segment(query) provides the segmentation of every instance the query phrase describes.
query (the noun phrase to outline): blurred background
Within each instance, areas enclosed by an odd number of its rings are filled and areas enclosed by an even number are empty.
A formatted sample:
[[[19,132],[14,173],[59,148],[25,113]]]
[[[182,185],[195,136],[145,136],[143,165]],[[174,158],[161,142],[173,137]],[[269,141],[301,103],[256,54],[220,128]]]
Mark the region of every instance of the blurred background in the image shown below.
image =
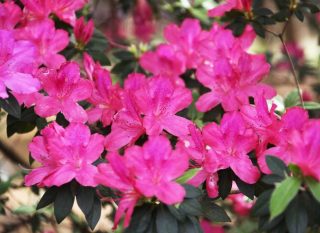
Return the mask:
[[[123,50],[134,51],[137,56],[147,50],[153,48],[158,44],[163,42],[162,31],[165,25],[172,22],[178,24],[187,17],[196,18],[200,20],[204,28],[210,28],[212,20],[207,17],[207,10],[219,4],[218,1],[210,0],[92,0],[80,13],[94,19],[96,27],[103,32],[108,42],[108,47],[105,52],[112,65],[108,67],[117,75],[117,58],[113,56],[113,51]],[[39,199],[39,195],[44,191],[21,188],[22,178],[21,172],[27,172],[30,167],[27,145],[35,134],[36,130],[26,134],[15,134],[8,138],[6,128],[6,113],[0,111],[0,179],[4,182],[11,179],[13,184],[5,198],[9,199],[9,208],[15,213],[5,217],[0,215],[0,232],[32,232],[34,227],[41,221],[47,223],[42,228],[44,233],[63,232],[90,232],[83,221],[83,217],[75,203],[73,216],[58,227],[48,209],[35,216],[35,204]],[[320,26],[320,14],[306,16],[303,22],[294,17],[290,20],[286,35],[286,39],[290,53],[293,59],[303,93],[303,98],[307,101],[319,102],[320,94],[320,84],[319,80],[320,56],[319,38]],[[273,85],[278,91],[277,103],[280,107],[299,100],[295,92],[295,85],[287,58],[284,53],[281,42],[270,34],[266,34],[266,39],[258,38],[250,50],[254,53],[265,53],[273,67],[270,74],[264,81]],[[253,203],[241,196],[234,196],[224,203],[229,209],[230,214],[237,213],[237,218],[223,229],[219,226],[213,226],[208,223],[202,223],[205,228],[213,230],[206,232],[252,233],[257,231],[257,224],[254,219],[249,217],[250,208]],[[95,232],[111,232],[113,207],[106,205],[103,211],[102,216]],[[277,7],[274,1],[266,0],[259,0],[254,3],[262,5],[277,12]],[[269,30],[280,32],[284,25],[278,24],[274,26],[270,26]],[[127,61],[128,73],[132,71],[132,64]],[[3,182],[0,186],[0,194],[3,187]],[[317,110],[313,115],[318,116]]]

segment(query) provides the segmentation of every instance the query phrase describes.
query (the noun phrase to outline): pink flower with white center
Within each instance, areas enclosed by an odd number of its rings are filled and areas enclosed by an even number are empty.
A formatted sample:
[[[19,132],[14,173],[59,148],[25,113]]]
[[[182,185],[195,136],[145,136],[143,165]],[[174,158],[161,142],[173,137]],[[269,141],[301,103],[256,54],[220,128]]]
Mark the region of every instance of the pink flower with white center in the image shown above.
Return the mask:
[[[214,17],[218,17],[222,16],[227,12],[234,10],[244,11],[246,12],[250,12],[252,6],[253,0],[226,0],[226,2],[212,9],[208,12],[209,16]]]
[[[12,1],[13,2],[9,1],[8,2],[0,3],[0,29],[12,30],[18,23],[21,20],[22,16],[22,12],[19,6],[17,5]]]
[[[31,22],[24,27],[17,29],[15,35],[17,39],[28,40],[32,42],[36,46],[38,53],[38,64],[47,66],[48,68],[52,68],[56,69],[60,67],[60,65],[66,61],[64,57],[58,53],[68,46],[69,41],[69,37],[67,32],[63,30],[59,29],[55,29],[54,22],[48,19],[48,20],[39,21],[35,21]]]
[[[119,85],[112,85],[111,75],[109,71],[101,67],[100,63],[95,63],[91,57],[86,53],[84,53],[84,64],[87,75],[90,80],[91,80],[94,87],[91,97],[87,100],[92,104],[92,107],[87,110],[88,118],[88,123],[93,123],[101,120],[104,127],[110,125],[114,116],[122,107],[122,91]]]
[[[93,34],[94,30],[94,23],[92,19],[90,19],[86,24],[83,16],[76,20],[76,21],[74,29],[74,33],[76,41],[82,46],[85,46],[90,40]]]
[[[47,94],[46,96],[43,96],[36,102],[35,111],[38,115],[42,117],[46,117],[53,116],[60,112],[62,113],[69,122],[74,122],[83,123],[87,121],[87,116],[86,112],[77,102],[85,100],[91,96],[92,90],[92,86],[91,82],[80,77],[80,69],[77,63],[73,62],[69,62],[62,65],[58,71],[49,69],[40,69],[39,72],[38,77],[42,83],[43,89]]]
[[[187,135],[189,133],[188,126],[191,122],[190,120],[176,115],[176,113],[188,107],[192,102],[192,95],[189,89],[182,87],[174,87],[170,80],[161,76],[158,76],[148,79],[146,85],[142,86],[139,90],[135,92],[135,99],[141,113],[144,115],[143,120],[143,125],[146,130],[147,135],[153,136],[161,134],[164,129],[171,134],[178,137]]]
[[[150,41],[155,31],[155,23],[153,17],[153,13],[151,8],[147,0],[137,0],[137,3],[133,11],[134,31],[135,36],[142,41],[146,43]]]
[[[94,177],[97,173],[97,168],[92,163],[96,161],[103,151],[103,136],[98,134],[91,135],[89,128],[85,125],[76,123],[72,123],[65,129],[56,123],[54,122],[41,131],[41,136],[36,136],[30,144],[29,149],[33,158],[42,165],[41,166],[32,170],[25,178],[25,184],[29,186],[37,184],[38,186],[43,187],[60,186],[69,182],[74,179],[80,184],[84,186],[96,186],[97,184]]]
[[[208,152],[210,156],[207,157],[206,166],[222,169],[231,168],[236,175],[243,181],[249,184],[254,184],[259,179],[260,175],[258,168],[254,166],[248,155],[256,147],[257,139],[252,130],[247,126],[240,113],[236,112],[224,114],[219,127],[216,123],[210,123],[203,128],[203,135],[204,141],[210,148]]]
[[[186,71],[186,60],[184,55],[181,51],[176,51],[174,47],[170,45],[164,44],[160,44],[156,49],[156,51],[149,51],[143,54],[140,60],[140,65],[146,70],[150,72],[155,75],[159,75],[170,78],[175,86],[185,86],[184,82],[179,76]]]
[[[121,215],[126,214],[124,227],[128,226],[131,218],[134,207],[139,198],[144,196],[150,198],[155,197],[160,201],[168,205],[176,204],[182,202],[185,195],[185,191],[183,187],[175,182],[174,180],[182,175],[188,169],[188,159],[187,155],[177,150],[172,150],[169,140],[161,135],[154,137],[150,137],[148,141],[142,147],[136,146],[132,146],[126,150],[124,156],[120,156],[116,154],[111,154],[107,156],[109,164],[101,164],[98,167],[100,173],[97,178],[98,183],[113,188],[117,189],[121,192],[123,196],[120,200],[119,206],[115,220],[115,228],[119,222]]]
[[[37,92],[40,88],[40,83],[37,79],[32,76],[32,73],[35,68],[36,50],[32,43],[25,41],[15,41],[13,33],[9,31],[4,30],[0,30],[0,98],[7,98],[8,94],[6,88],[7,88],[16,93],[23,94],[27,94]]]
[[[196,68],[199,61],[198,60],[197,52],[196,48],[202,38],[203,34],[199,21],[194,19],[185,19],[180,27],[174,24],[169,24],[164,30],[164,36],[168,43],[175,47],[177,51],[179,51],[185,56],[186,64],[187,68]]]
[[[76,17],[75,12],[83,7],[89,0],[20,0],[24,4],[27,17],[31,20],[35,19],[38,20],[43,20],[48,18],[52,13],[62,20],[74,26],[76,21]]]

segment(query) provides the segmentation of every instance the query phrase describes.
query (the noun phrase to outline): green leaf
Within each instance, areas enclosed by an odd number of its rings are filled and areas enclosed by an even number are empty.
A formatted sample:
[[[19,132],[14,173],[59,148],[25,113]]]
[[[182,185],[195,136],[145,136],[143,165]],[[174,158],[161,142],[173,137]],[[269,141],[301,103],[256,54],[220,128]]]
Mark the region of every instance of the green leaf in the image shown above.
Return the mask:
[[[159,206],[161,207],[157,209],[156,220],[156,225],[157,233],[178,233],[178,223],[176,219],[165,206]]]
[[[302,181],[295,177],[289,177],[286,179],[277,186],[271,196],[270,205],[271,219],[272,219],[281,214],[296,195],[298,192]]]
[[[9,92],[9,97],[6,99],[1,99],[0,97],[0,108],[1,108],[6,111],[9,115],[13,116],[19,119],[21,118],[21,109],[19,104],[15,97],[10,93]]]
[[[180,210],[187,215],[192,216],[203,216],[202,207],[200,203],[197,199],[187,199],[179,206],[179,210]]]
[[[203,216],[210,220],[214,222],[231,222],[231,220],[224,209],[218,205],[213,202],[213,201],[206,197],[201,200],[201,206],[203,214]]]
[[[201,196],[202,194],[201,190],[197,188],[187,184],[184,184],[182,185],[186,191],[186,195],[185,198],[196,198]]]
[[[98,222],[101,216],[101,202],[100,200],[96,195],[93,200],[93,205],[92,203],[91,209],[85,216],[88,224],[91,229],[91,230],[95,230],[94,229]]]
[[[39,202],[36,209],[37,209],[37,210],[45,207],[54,202],[55,199],[57,194],[58,188],[54,186],[50,188],[49,188],[42,197]]]
[[[148,204],[144,204],[144,205],[139,207],[135,207],[135,208],[129,227],[123,232],[128,233],[143,233],[147,230],[149,225],[152,221],[152,214],[153,210],[152,205]]]
[[[95,189],[90,187],[87,187],[79,186],[76,195],[77,203],[84,214],[86,215],[91,211],[94,201],[95,193]]]
[[[10,187],[10,185],[11,185],[9,181],[4,182],[0,183],[0,195],[4,194]]]
[[[303,202],[302,201],[298,195],[290,204],[288,207],[287,211],[285,213],[285,218],[287,227],[289,231],[289,233],[299,233],[306,232],[307,227],[308,223],[308,214]]]
[[[244,182],[240,179],[237,177],[235,180],[236,183],[238,188],[239,188],[240,192],[252,200],[254,199],[254,194],[255,192],[254,185],[248,184]]]
[[[273,190],[268,190],[259,195],[259,196],[256,202],[253,207],[251,212],[252,216],[258,217],[259,216],[268,215],[269,213],[269,206],[270,200]]]
[[[194,169],[190,169],[183,174],[183,175],[178,178],[177,178],[176,182],[182,184],[187,183],[187,181],[188,181],[194,177],[201,169],[202,168],[192,168]]]
[[[277,183],[281,182],[284,178],[285,177],[274,174],[270,174],[272,175],[266,175],[262,177],[261,181],[267,184],[274,185],[276,183]]]
[[[200,226],[199,221],[197,218],[193,217],[188,217],[185,221],[179,224],[179,233],[203,233],[203,232]]]
[[[87,45],[87,47],[86,45],[87,50],[92,51],[98,51],[103,52],[107,49],[108,45],[108,43],[106,38],[104,34],[99,30],[95,29],[95,30],[91,39]]]
[[[289,171],[286,164],[280,159],[278,157],[267,155],[266,158],[266,162],[268,166],[268,167],[272,172],[274,174],[278,175],[282,177],[285,177],[285,173],[288,174],[289,174]]]
[[[74,196],[71,190],[70,184],[66,184],[59,188],[54,203],[54,214],[56,219],[58,223],[60,223],[68,216],[72,209],[74,201]]]
[[[232,187],[232,183],[233,179],[232,178],[232,174],[230,170],[231,169],[223,169],[225,170],[221,170],[218,172],[219,176],[218,186],[219,188],[219,194],[222,199],[224,199],[228,196],[230,192]]]
[[[312,194],[317,201],[320,202],[320,182],[316,181],[315,179],[311,177],[307,177],[306,180],[306,182]]]
[[[134,54],[128,51],[122,50],[120,51],[114,52],[113,55],[114,56],[118,59],[122,61],[135,60],[135,58]]]
[[[33,206],[21,206],[17,208],[13,211],[14,214],[23,215],[29,215],[33,214],[36,210],[37,209]]]
[[[310,102],[304,102],[304,108],[307,110],[319,110],[320,108],[320,104],[316,102],[312,102],[308,101]]]
[[[300,102],[300,100],[299,95],[297,90],[290,92],[286,98],[285,99],[284,103],[286,108],[291,108],[289,107],[297,106]]]
[[[87,52],[91,55],[94,60],[99,62],[102,66],[107,66],[111,65],[111,62],[110,61],[104,52],[100,51],[92,50],[87,50]]]

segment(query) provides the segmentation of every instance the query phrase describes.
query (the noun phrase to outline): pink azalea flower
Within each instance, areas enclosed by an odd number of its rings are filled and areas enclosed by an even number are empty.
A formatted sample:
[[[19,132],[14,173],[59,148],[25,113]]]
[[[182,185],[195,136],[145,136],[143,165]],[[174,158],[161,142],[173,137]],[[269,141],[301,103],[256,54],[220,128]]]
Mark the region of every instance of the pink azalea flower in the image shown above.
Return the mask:
[[[320,122],[317,120],[309,120],[307,111],[299,107],[295,107],[287,110],[287,112],[283,115],[279,129],[279,140],[274,144],[275,146],[265,151],[262,157],[264,160],[266,155],[272,155],[278,157],[288,164],[292,163],[298,165],[306,176],[312,176],[318,180],[320,180],[320,172],[319,174],[320,160],[318,154],[320,147],[318,139],[319,137]],[[265,164],[259,163],[261,170],[265,173],[270,173],[270,171]]]
[[[16,34],[16,38],[19,39],[28,40],[32,42],[36,45],[38,52],[39,59],[38,60],[38,64],[47,66],[49,68],[55,68],[55,69],[59,68],[62,63],[66,61],[64,57],[58,53],[68,46],[69,40],[68,34],[66,31],[58,29],[56,31],[53,20],[45,20],[43,21],[35,21],[31,22],[24,27],[17,30]]]
[[[35,66],[36,51],[34,47],[30,42],[24,41],[15,41],[12,32],[0,30],[0,98],[7,98],[8,94],[5,88],[8,88],[15,93],[26,94],[37,92],[40,88],[40,84],[38,80],[31,75]]]
[[[144,75],[138,74],[131,74],[125,81],[124,87],[125,91],[123,95],[123,107],[114,117],[111,130],[111,133],[106,136],[105,145],[106,149],[110,151],[114,151],[128,144],[132,144],[141,136],[145,133],[145,129],[143,125],[143,120],[140,111],[136,102],[135,103],[134,94],[142,86],[146,85],[146,79]]]
[[[224,29],[219,26],[215,25],[204,45],[199,49],[199,53],[206,58],[199,66],[197,70],[196,76],[200,83],[212,90],[202,95],[199,99],[196,104],[197,109],[202,112],[206,112],[221,103],[225,111],[232,111],[237,110],[243,105],[249,104],[249,97],[257,97],[263,94],[266,99],[272,98],[275,94],[275,90],[271,87],[265,84],[260,83],[264,77],[269,73],[270,66],[266,61],[264,55],[253,55],[246,52],[246,48],[249,46],[249,42],[252,41],[252,34],[250,29],[248,29],[248,35],[238,39],[234,38],[230,31]]]
[[[255,106],[251,105],[245,105],[242,107],[240,112],[246,122],[254,131],[258,135],[259,141],[256,150],[257,155],[259,161],[259,157],[267,148],[268,144],[275,144],[279,139],[278,131],[280,126],[280,122],[277,115],[275,113],[276,105],[273,103],[269,111],[269,109],[266,101],[262,95],[255,99]]]
[[[164,44],[160,44],[154,52],[150,51],[144,53],[140,59],[140,65],[146,70],[150,72],[155,75],[161,75],[167,77],[171,79],[174,85],[180,86],[184,86],[184,81],[178,76],[182,74],[186,71],[186,60],[184,55],[180,51],[176,51],[174,47],[170,45]]]
[[[90,97],[92,92],[92,86],[90,81],[80,78],[80,69],[76,62],[69,62],[62,65],[58,71],[49,69],[40,69],[38,76],[42,84],[44,90],[47,94],[47,96],[43,96],[36,102],[35,111],[39,116],[43,117],[47,117],[55,115],[60,112],[64,114],[65,118],[70,122],[76,122],[83,123],[87,121],[87,115],[85,111],[77,102],[84,100]]]
[[[76,20],[76,21],[74,29],[74,34],[77,42],[82,46],[86,45],[90,40],[93,34],[94,30],[94,23],[92,19],[90,19],[86,24],[83,16]]]
[[[32,170],[25,178],[25,184],[28,186],[38,184],[38,186],[60,186],[74,179],[80,184],[84,186],[96,186],[97,184],[94,179],[95,174],[97,174],[97,168],[92,163],[98,159],[103,150],[103,136],[96,134],[91,135],[89,128],[82,124],[72,123],[65,129],[56,123],[54,122],[41,131],[41,135],[34,138],[30,144],[29,149],[33,158],[42,165],[41,166]]]
[[[203,135],[204,141],[211,149],[207,152],[211,155],[207,157],[207,166],[222,169],[231,168],[236,175],[243,181],[249,184],[253,184],[260,178],[260,173],[257,167],[253,165],[249,157],[248,153],[256,147],[257,140],[252,130],[248,128],[240,113],[236,112],[224,114],[219,127],[216,123],[210,123],[203,128]]]
[[[225,233],[225,231],[223,227],[224,226],[215,225],[211,223],[210,222],[205,220],[201,220],[200,225],[201,223],[201,227],[204,233]]]
[[[203,139],[202,132],[193,125],[191,124],[189,127],[190,135],[182,140],[178,143],[177,147],[183,150],[187,154],[188,154],[190,158],[193,162],[194,166],[201,168],[198,172],[192,179],[188,181],[188,184],[198,187],[206,180],[206,189],[209,197],[214,198],[219,195],[218,188],[218,176],[217,172],[219,169],[219,165],[213,166],[212,165],[209,158],[211,155],[208,151],[208,145],[206,145]]]
[[[126,214],[124,226],[128,226],[135,205],[138,199],[143,196],[150,198],[155,197],[160,201],[168,205],[176,204],[182,202],[185,195],[185,191],[183,187],[173,181],[183,174],[188,167],[188,157],[183,153],[177,150],[173,151],[169,140],[162,136],[157,136],[149,139],[142,147],[136,146],[132,146],[126,150],[124,156],[120,156],[116,154],[111,154],[107,156],[110,164],[102,164],[98,166],[100,173],[97,177],[98,182],[106,186],[117,189],[124,195],[121,198],[115,220],[115,228],[120,220],[121,215]]]
[[[86,53],[84,53],[84,64],[87,75],[92,82],[94,87],[91,97],[87,100],[93,105],[87,112],[88,116],[88,122],[91,123],[97,122],[100,119],[104,126],[110,125],[112,120],[114,116],[122,107],[121,97],[122,95],[122,91],[119,85],[112,85],[112,82],[110,74],[108,70],[102,68],[99,63],[94,63],[93,59]]]
[[[153,13],[151,8],[147,0],[137,0],[136,6],[135,7],[133,11],[134,31],[135,36],[142,41],[146,43],[150,41],[155,31],[155,23],[153,17]]]
[[[164,36],[167,41],[176,48],[176,50],[181,52],[185,57],[187,68],[196,68],[198,62],[198,58],[196,48],[201,38],[203,33],[201,30],[200,21],[193,19],[185,19],[180,27],[174,24],[169,24],[164,30]]]
[[[9,1],[8,2],[0,3],[0,29],[4,29],[9,30],[13,29],[21,19],[22,17],[22,12],[19,6],[18,6],[12,1],[13,2]]]
[[[232,194],[228,196],[228,200],[230,200],[232,204],[233,211],[237,214],[244,217],[249,215],[253,206],[254,203],[244,195],[241,193],[237,194]]]
[[[164,129],[171,134],[179,137],[189,134],[188,126],[191,122],[187,119],[176,115],[176,113],[189,106],[192,102],[192,95],[190,90],[186,88],[173,86],[169,79],[159,76],[148,79],[146,84],[135,93],[136,102],[141,112],[144,116],[143,121],[143,126],[145,127],[147,135],[159,135]]]
[[[250,12],[253,0],[226,0],[226,2],[212,9],[208,12],[210,17],[218,17],[222,16],[227,12],[231,11],[232,10],[236,10]]]
[[[75,11],[80,9],[89,1],[85,0],[21,0],[25,7],[25,10],[29,19],[33,19],[42,20],[46,19],[52,14],[56,15],[57,17],[73,26],[75,25],[76,19]]]

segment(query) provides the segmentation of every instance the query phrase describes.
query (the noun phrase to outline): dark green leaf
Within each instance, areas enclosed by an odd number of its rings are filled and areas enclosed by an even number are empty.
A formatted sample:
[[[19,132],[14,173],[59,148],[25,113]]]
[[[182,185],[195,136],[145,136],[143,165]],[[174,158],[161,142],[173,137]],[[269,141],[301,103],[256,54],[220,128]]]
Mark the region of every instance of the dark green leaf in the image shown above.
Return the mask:
[[[304,15],[301,9],[299,8],[297,8],[294,13],[297,18],[302,22],[304,21]]]
[[[77,203],[84,214],[87,215],[91,210],[94,203],[95,193],[95,189],[90,187],[87,187],[79,186],[76,195]]]
[[[252,22],[251,24],[253,28],[257,35],[258,35],[263,38],[265,38],[265,30],[261,24],[256,22]]]
[[[203,232],[201,228],[199,222],[199,220],[193,217],[190,217],[185,220],[185,221],[180,223],[179,226],[179,233],[203,233]]]
[[[9,115],[14,116],[16,118],[20,119],[21,117],[21,109],[19,104],[15,97],[10,93],[9,92],[9,97],[6,99],[1,99],[0,97],[0,108],[1,108],[6,111]]]
[[[74,201],[74,196],[71,190],[70,185],[71,184],[66,184],[59,188],[54,203],[54,214],[57,222],[60,223],[68,216],[72,209]]]
[[[200,202],[196,199],[187,199],[180,205],[179,210],[180,210],[187,215],[196,216],[202,216],[202,208]]]
[[[149,225],[151,222],[153,209],[152,205],[148,204],[144,204],[143,206],[139,207],[135,207],[135,209],[129,226],[125,231],[125,233],[143,233],[147,230]]]
[[[50,188],[49,188],[42,197],[39,202],[37,206],[37,210],[45,207],[54,202],[55,199],[57,194],[58,188],[54,186]]]
[[[263,192],[258,198],[256,202],[253,207],[251,212],[252,216],[256,216],[254,217],[268,215],[269,213],[269,206],[271,195],[273,191],[274,190],[268,190],[264,192]]]
[[[302,233],[306,232],[307,227],[308,223],[308,215],[303,203],[300,199],[298,195],[290,204],[287,209],[285,213],[285,218],[287,227],[289,231],[289,233]]]
[[[177,220],[181,221],[185,218],[185,214],[181,213],[181,211],[174,206],[168,206],[168,209],[171,213]]]
[[[86,220],[88,224],[92,231],[95,227],[99,221],[99,220],[101,216],[101,203],[100,199],[96,196],[94,196],[92,207],[90,211],[86,214],[85,213]]]
[[[182,185],[186,191],[186,196],[184,197],[189,198],[196,198],[202,195],[202,194],[201,190],[192,186],[187,184],[184,184]]]
[[[270,204],[270,208],[271,218],[277,217],[279,215],[283,212],[296,195],[297,194],[301,184],[301,180],[295,177],[288,177],[276,187],[274,191],[271,196]]]
[[[102,66],[106,66],[111,65],[111,62],[110,61],[104,52],[95,50],[87,50],[87,52],[91,55],[94,60],[99,62]]]
[[[134,54],[128,51],[122,50],[123,51],[118,51],[112,54],[116,57],[116,58],[122,61],[134,60],[135,58]]]
[[[224,209],[218,205],[213,202],[213,201],[206,197],[201,200],[201,205],[204,218],[205,217],[210,220],[214,222],[231,222],[231,220]]]
[[[167,208],[166,206],[159,206],[161,207],[157,209],[156,220],[156,225],[157,233],[178,233],[178,223],[176,219],[170,212]]]
[[[265,16],[274,14],[273,13],[270,9],[266,8],[257,8],[259,9],[254,9],[253,12],[254,15]]]
[[[272,172],[272,173],[280,176],[283,177],[285,176],[285,173],[289,174],[289,171],[285,163],[280,159],[274,156],[272,156],[268,155],[267,157],[266,155],[266,162],[269,168]]]
[[[267,184],[274,185],[276,183],[282,182],[281,181],[285,178],[275,174],[270,174],[272,175],[267,175],[263,176],[262,180],[261,178],[262,182],[263,182]]]
[[[238,188],[239,188],[240,192],[244,194],[246,196],[252,200],[254,199],[254,194],[255,192],[254,185],[251,185],[244,182],[240,179],[237,177],[235,180],[236,183]]]
[[[218,186],[219,188],[219,194],[222,199],[225,199],[229,194],[231,190],[232,186],[232,174],[230,170],[229,169],[225,169],[218,172],[219,176]]]
[[[4,194],[6,192],[8,192],[6,191],[10,188],[10,184],[11,185],[9,181],[5,181],[7,182],[1,182],[0,185],[0,195]]]
[[[98,51],[103,52],[107,49],[108,45],[107,39],[106,38],[104,34],[100,31],[96,29],[95,30],[91,39],[87,45],[86,47],[88,51]]]

